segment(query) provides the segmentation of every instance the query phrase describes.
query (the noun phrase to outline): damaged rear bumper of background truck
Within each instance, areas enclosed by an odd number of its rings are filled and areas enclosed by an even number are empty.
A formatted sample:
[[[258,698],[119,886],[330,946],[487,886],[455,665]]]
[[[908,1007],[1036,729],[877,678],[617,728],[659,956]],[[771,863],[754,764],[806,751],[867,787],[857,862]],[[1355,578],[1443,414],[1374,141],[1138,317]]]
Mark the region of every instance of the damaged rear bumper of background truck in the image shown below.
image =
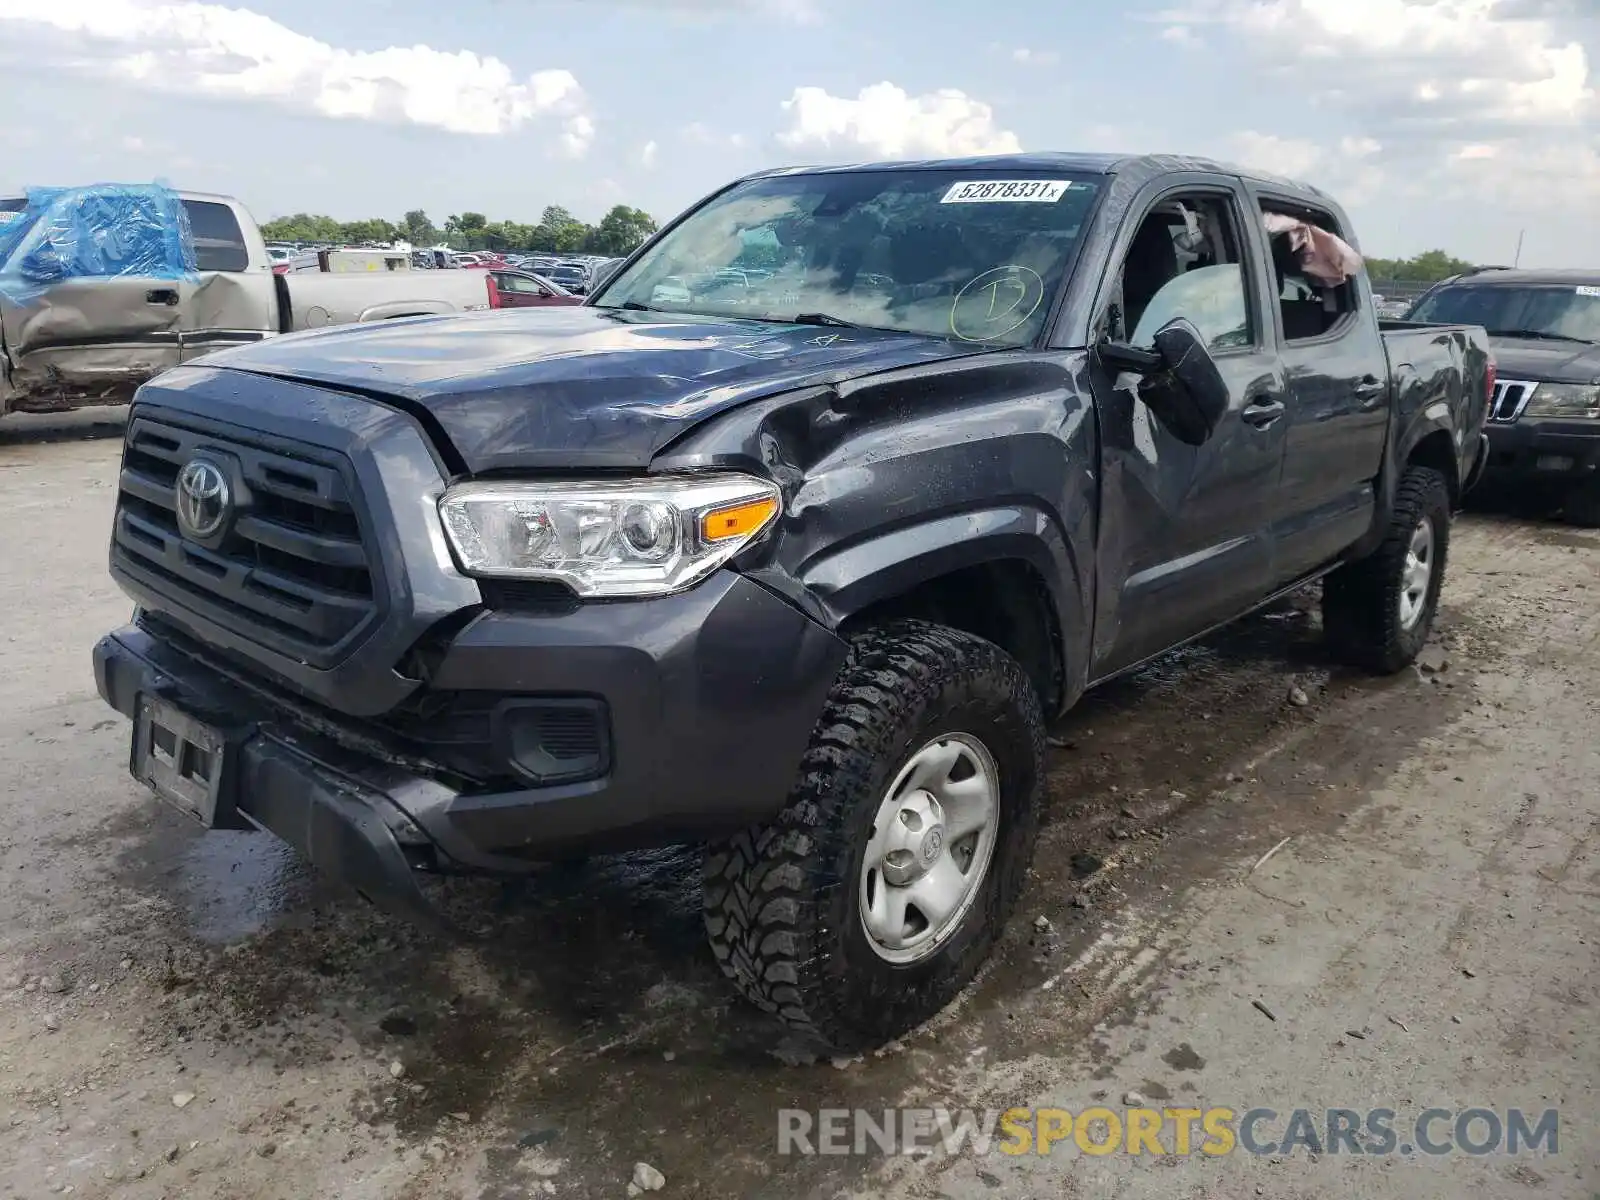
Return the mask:
[[[682,594],[623,605],[583,605],[563,614],[480,613],[444,649],[429,685],[437,696],[475,698],[494,733],[484,752],[501,778],[483,785],[416,759],[378,723],[351,719],[263,685],[161,628],[156,635],[138,621],[103,638],[93,652],[98,690],[111,707],[137,721],[142,696],[154,696],[222,732],[229,746],[220,810],[281,837],[324,873],[344,881],[389,910],[428,920],[434,914],[415,877],[418,871],[516,873],[563,854],[722,835],[769,817],[782,806],[846,648],[836,636],[763,587],[729,570]],[[507,779],[518,772],[515,713],[562,702],[586,705],[596,716],[601,752],[590,778],[544,785]]]

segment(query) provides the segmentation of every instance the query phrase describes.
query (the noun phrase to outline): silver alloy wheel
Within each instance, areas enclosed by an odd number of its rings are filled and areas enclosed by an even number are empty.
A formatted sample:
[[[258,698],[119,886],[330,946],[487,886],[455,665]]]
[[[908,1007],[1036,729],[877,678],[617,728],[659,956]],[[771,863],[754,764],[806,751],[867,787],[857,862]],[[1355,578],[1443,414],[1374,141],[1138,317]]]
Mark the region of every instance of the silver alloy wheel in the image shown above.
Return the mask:
[[[1422,617],[1425,610],[1436,561],[1433,521],[1425,515],[1412,533],[1405,559],[1398,603],[1400,624],[1404,630],[1411,630]]]
[[[978,738],[954,732],[930,741],[910,757],[889,786],[874,819],[859,881],[859,912],[868,943],[882,959],[901,965],[916,963],[936,952],[959,925],[980,892],[992,859],[999,821],[999,771],[992,755]]]

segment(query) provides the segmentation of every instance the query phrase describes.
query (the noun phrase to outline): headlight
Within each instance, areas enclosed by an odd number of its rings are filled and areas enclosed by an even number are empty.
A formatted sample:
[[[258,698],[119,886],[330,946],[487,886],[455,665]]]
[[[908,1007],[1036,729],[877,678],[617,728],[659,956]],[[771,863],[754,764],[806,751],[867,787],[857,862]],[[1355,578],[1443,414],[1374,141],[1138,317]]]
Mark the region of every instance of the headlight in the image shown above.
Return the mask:
[[[448,539],[466,571],[471,575],[560,581],[585,598],[659,595],[689,587],[724,563],[774,522],[780,508],[780,492],[771,482],[735,473],[605,482],[472,482],[450,488],[440,500],[441,517]]]
[[[1522,414],[1527,417],[1600,419],[1600,387],[1587,385],[1540,383],[1535,389]]]

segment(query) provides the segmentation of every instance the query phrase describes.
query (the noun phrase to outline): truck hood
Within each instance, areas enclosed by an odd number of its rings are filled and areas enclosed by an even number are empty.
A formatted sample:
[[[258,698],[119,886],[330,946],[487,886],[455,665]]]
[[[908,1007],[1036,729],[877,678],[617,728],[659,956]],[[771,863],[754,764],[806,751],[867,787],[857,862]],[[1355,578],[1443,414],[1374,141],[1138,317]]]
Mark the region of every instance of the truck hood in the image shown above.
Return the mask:
[[[1498,378],[1509,380],[1590,384],[1600,380],[1600,346],[1532,339],[1493,337],[1491,343],[1496,361]]]
[[[208,356],[203,363],[383,397],[432,417],[472,473],[501,468],[643,468],[670,440],[710,416],[761,396],[983,351],[942,339],[886,332],[576,307],[514,310],[391,321],[286,336]]]

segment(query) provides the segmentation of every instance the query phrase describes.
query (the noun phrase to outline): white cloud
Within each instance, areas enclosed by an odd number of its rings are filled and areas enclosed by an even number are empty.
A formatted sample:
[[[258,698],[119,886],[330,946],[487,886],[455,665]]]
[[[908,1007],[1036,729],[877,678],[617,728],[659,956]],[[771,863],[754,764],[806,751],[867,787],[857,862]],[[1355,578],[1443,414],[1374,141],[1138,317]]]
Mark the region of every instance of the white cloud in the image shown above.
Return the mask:
[[[1333,192],[1346,206],[1366,203],[1379,194],[1384,186],[1384,176],[1379,160],[1384,148],[1380,142],[1368,137],[1348,136],[1331,146],[1306,138],[1286,137],[1247,129],[1226,139],[1218,156],[1245,167],[1310,183]]]
[[[1583,44],[1561,36],[1552,21],[1540,18],[1508,19],[1506,0],[1196,0],[1190,8],[1159,17],[1186,25],[1207,24],[1231,31],[1304,90],[1397,118],[1411,116],[1444,123],[1497,122],[1572,123],[1593,115],[1595,98]]]
[[[441,52],[421,45],[360,52],[333,46],[299,33],[256,11],[194,2],[162,3],[151,0],[0,0],[0,36],[13,46],[26,38],[35,61],[87,74],[106,75],[148,89],[212,95],[266,102],[334,118],[408,123],[466,134],[506,134],[544,117],[562,121],[561,147],[572,155],[584,153],[596,132],[577,79],[567,70],[543,70],[519,79],[502,60],[468,51]]]
[[[1013,61],[1023,65],[1044,66],[1053,66],[1059,63],[1059,55],[1056,51],[1044,50],[1036,50],[1025,47],[1019,47],[1011,51],[1011,57]]]
[[[1203,40],[1197,36],[1189,26],[1181,24],[1175,24],[1163,28],[1160,35],[1161,39],[1186,48],[1197,49],[1204,46]]]
[[[639,159],[641,165],[648,168],[654,166],[658,155],[658,144],[652,139],[641,148]]]
[[[816,24],[824,18],[819,0],[610,0],[615,6],[647,11],[653,16],[665,15],[694,20],[710,20],[728,17],[756,16],[797,24]],[[593,10],[592,0],[568,0],[568,6],[589,15]]]
[[[1342,144],[1317,146],[1295,128],[1269,148],[1283,158],[1266,157],[1259,165],[1309,177],[1357,205],[1378,194],[1436,204],[1468,195],[1476,203],[1583,219],[1600,197],[1595,136],[1600,114],[1587,50],[1566,19],[1582,15],[1575,0],[1188,0],[1188,7],[1151,16],[1154,21],[1213,30],[1270,76],[1271,86],[1288,88],[1319,110],[1317,124],[1332,122],[1349,131]]]
[[[1325,158],[1326,151],[1317,143],[1307,139],[1282,137],[1253,131],[1243,131],[1231,137],[1228,155],[1244,166],[1282,176],[1303,179],[1313,174]]]
[[[694,122],[681,129],[681,136],[690,141],[700,145],[739,149],[748,145],[748,138],[742,133],[724,133],[702,122]]]
[[[792,149],[813,148],[827,151],[862,152],[888,158],[949,155],[953,156],[1016,152],[1022,149],[1015,133],[997,126],[990,106],[954,88],[913,96],[891,83],[882,82],[862,89],[855,99],[833,96],[821,87],[798,87],[782,106],[789,116],[790,126],[778,135],[780,143]]]

